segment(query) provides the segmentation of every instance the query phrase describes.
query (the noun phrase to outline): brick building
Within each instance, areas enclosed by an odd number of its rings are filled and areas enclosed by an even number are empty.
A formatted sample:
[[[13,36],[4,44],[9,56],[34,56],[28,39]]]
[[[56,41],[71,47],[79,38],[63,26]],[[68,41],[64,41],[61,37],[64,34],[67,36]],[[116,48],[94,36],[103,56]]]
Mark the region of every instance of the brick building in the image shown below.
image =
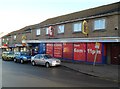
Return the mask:
[[[116,64],[120,63],[119,61],[120,57],[120,36],[119,23],[120,23],[118,19],[120,15],[119,1],[118,3],[115,3],[98,7],[85,10],[65,15],[52,18],[50,18],[40,23],[33,25],[27,26],[19,30],[10,33],[2,38],[3,45],[7,45],[9,49],[16,51],[29,51],[34,54],[31,55],[33,55],[39,53],[46,53],[58,58],[61,58],[61,60],[66,60],[74,62],[80,62],[93,63],[95,58],[95,54],[97,57],[96,62],[101,64]]]

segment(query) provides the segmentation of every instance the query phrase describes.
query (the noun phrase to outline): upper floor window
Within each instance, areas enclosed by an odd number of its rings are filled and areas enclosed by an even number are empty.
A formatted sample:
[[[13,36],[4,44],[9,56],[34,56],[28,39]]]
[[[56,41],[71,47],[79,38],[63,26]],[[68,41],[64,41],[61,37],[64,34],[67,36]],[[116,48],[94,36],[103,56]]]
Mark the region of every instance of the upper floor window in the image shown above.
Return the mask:
[[[14,34],[13,39],[16,40],[16,35],[15,36]]]
[[[58,33],[64,33],[64,25],[59,25],[58,28]]]
[[[6,40],[3,38],[2,41],[3,42]]]
[[[28,28],[30,29],[25,30],[26,33],[31,33],[32,31],[32,29]]]
[[[73,32],[81,32],[82,30],[82,23],[74,23],[73,26]]]
[[[46,35],[50,34],[49,33],[49,28],[47,28],[49,27],[45,28],[46,32]]]
[[[98,19],[100,20],[95,20],[94,23],[94,30],[98,30],[105,29],[105,21],[107,20],[103,19]]]
[[[40,35],[41,31],[40,29],[36,29],[36,35]]]

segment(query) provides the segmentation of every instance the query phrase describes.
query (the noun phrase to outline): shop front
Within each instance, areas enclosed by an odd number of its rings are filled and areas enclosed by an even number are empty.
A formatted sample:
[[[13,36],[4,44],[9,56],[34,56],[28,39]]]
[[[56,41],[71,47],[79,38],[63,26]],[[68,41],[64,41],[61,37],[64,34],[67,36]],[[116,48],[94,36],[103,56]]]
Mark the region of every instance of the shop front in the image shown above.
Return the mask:
[[[119,39],[117,38],[105,38],[103,39],[105,40],[101,40],[104,38],[96,38],[97,39],[91,38],[86,38],[88,39],[82,38],[70,38],[66,39],[53,39],[36,41],[32,40],[33,41],[27,41],[28,43],[33,42],[31,43],[34,50],[37,50],[37,53],[42,53],[40,54],[44,53],[48,54],[56,58],[60,58],[61,60],[65,60],[75,62],[83,62],[93,64],[93,63],[102,64],[118,64],[119,62],[120,51],[118,50],[120,50],[119,47],[120,49],[119,43]],[[108,45],[109,46],[111,47],[109,49]],[[110,63],[107,61],[111,61]],[[112,52],[115,51],[114,53]],[[108,44],[109,42],[109,45]]]
[[[116,64],[120,65],[120,43],[115,43],[111,44],[111,64]]]
[[[45,51],[46,47],[44,43],[38,43],[34,42],[36,43],[28,43],[30,54],[33,56],[37,54],[44,54],[46,50]]]
[[[99,49],[96,49],[95,46],[97,45],[95,45],[96,43],[95,42],[91,43],[84,43],[78,42],[80,43],[46,43],[46,54],[48,54],[56,58],[61,58],[63,60],[67,60],[67,61],[69,60],[75,62],[75,61],[82,62],[93,63],[96,59],[96,63],[105,64],[106,62],[106,55],[107,57],[105,49],[106,48],[104,44],[103,43],[99,43],[100,45]],[[96,54],[96,58],[95,60],[95,56]]]

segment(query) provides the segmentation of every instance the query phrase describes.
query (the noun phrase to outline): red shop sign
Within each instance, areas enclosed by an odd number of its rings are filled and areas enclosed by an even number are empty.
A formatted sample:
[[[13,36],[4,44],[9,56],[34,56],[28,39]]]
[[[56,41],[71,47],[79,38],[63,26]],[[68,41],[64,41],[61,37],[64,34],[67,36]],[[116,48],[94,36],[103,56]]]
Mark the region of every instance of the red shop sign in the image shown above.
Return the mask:
[[[47,44],[46,45],[46,54],[48,54],[52,56],[53,56],[53,44],[49,43]]]
[[[90,62],[94,62],[94,58],[96,53],[96,44],[94,43],[88,43],[87,46],[87,61]],[[99,50],[98,48],[97,53],[96,62],[100,62],[98,63],[102,62],[102,44],[100,42],[99,46]]]
[[[74,60],[85,61],[86,59],[86,44],[84,43],[77,43],[75,44],[74,45]]]
[[[62,58],[62,44],[58,43],[60,44],[55,43],[54,46],[54,57],[58,58]]]
[[[63,58],[68,59],[73,59],[73,43],[64,43],[63,46]]]

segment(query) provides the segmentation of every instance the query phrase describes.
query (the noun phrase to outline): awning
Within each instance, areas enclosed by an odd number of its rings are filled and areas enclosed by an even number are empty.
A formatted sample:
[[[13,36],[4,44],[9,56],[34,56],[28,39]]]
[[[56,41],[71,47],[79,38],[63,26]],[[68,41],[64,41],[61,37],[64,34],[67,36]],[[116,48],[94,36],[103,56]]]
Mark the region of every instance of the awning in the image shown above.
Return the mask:
[[[15,44],[15,47],[19,47],[28,46],[28,44],[23,45],[25,44]]]
[[[9,46],[6,44],[2,45],[5,46]]]
[[[15,47],[20,47],[24,45],[21,44],[15,44]]]
[[[0,48],[8,48],[8,46],[0,46]]]
[[[96,37],[92,38],[70,38],[56,39],[51,39],[37,40],[26,40],[26,43],[57,43],[70,42],[106,42],[104,43],[109,42],[120,42],[120,37]]]

